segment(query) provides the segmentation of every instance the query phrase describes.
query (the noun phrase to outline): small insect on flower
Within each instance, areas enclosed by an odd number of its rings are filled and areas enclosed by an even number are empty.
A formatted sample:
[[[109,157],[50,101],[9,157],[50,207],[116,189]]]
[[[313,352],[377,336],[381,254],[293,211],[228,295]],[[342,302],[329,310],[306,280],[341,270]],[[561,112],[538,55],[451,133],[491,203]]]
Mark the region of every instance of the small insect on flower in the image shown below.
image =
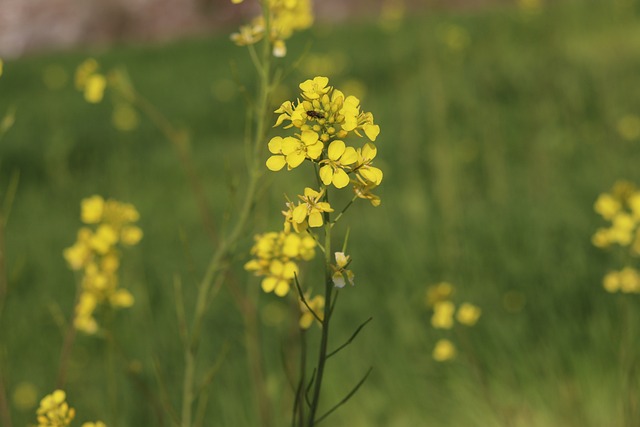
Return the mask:
[[[326,118],[325,117],[322,113],[311,110],[312,111],[307,111],[306,113],[309,118],[322,119]]]

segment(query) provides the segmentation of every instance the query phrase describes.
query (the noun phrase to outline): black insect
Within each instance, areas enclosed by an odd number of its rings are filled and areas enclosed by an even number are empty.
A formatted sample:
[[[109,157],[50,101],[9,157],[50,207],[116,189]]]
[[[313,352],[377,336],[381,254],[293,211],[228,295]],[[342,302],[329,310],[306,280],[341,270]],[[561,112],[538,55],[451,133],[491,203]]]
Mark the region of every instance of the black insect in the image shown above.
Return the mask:
[[[309,118],[322,119],[326,118],[325,117],[322,113],[314,111],[307,111],[306,113]]]

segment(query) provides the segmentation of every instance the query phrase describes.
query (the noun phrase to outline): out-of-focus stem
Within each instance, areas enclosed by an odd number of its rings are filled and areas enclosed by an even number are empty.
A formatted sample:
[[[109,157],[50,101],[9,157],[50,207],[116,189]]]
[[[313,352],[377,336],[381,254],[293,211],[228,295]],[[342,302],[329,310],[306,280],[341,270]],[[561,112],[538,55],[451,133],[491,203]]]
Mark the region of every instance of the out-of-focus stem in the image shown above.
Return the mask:
[[[194,165],[189,137],[186,132],[176,129],[170,121],[150,102],[139,93],[132,88],[132,101],[154,124],[164,135],[173,146],[178,156],[181,165],[186,174],[193,194],[201,216],[201,220],[211,240],[216,242],[216,231],[212,214],[209,207],[202,183],[197,173]]]
[[[234,248],[236,243],[244,232],[254,206],[259,180],[261,176],[260,160],[267,129],[267,115],[269,107],[269,98],[272,87],[271,78],[271,44],[267,36],[263,41],[262,61],[258,70],[260,82],[259,88],[259,98],[255,108],[256,130],[254,136],[253,157],[249,170],[249,179],[244,199],[234,226],[227,236],[222,236],[218,241],[218,245],[210,261],[202,280],[199,285],[190,336],[185,349],[185,371],[183,385],[182,416],[181,427],[192,427],[192,409],[195,398],[194,385],[196,366],[196,359],[200,338],[202,324],[208,303],[212,285],[216,276],[222,273],[225,268],[224,261]],[[250,363],[259,363],[260,369],[253,372],[254,376],[262,378],[259,341],[255,316],[255,307],[245,306],[250,308],[244,312],[246,325],[250,326],[245,333]],[[269,34],[269,25],[268,6],[263,2],[263,12],[265,16],[266,28],[266,34]],[[270,425],[269,414],[259,410],[263,427]],[[259,408],[265,408],[268,412],[268,407],[259,403]]]

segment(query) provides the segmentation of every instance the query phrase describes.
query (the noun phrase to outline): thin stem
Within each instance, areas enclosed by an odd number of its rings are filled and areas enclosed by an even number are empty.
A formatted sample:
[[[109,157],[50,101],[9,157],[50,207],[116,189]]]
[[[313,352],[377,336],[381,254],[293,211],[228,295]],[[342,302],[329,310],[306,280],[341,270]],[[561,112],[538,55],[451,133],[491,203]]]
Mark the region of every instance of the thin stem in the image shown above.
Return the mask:
[[[187,178],[199,210],[202,222],[211,240],[215,242],[217,238],[216,233],[216,229],[213,220],[213,216],[209,207],[202,183],[196,171],[191,153],[189,136],[186,132],[175,128],[168,118],[150,102],[132,87],[132,101],[153,123],[164,135],[173,146],[177,154],[182,167],[187,175]]]
[[[225,258],[229,256],[244,231],[255,203],[258,184],[261,174],[260,161],[267,130],[267,116],[269,108],[269,97],[272,89],[271,82],[271,45],[269,39],[265,37],[263,44],[261,67],[257,70],[260,78],[259,91],[259,99],[255,109],[256,129],[253,151],[253,161],[249,171],[249,180],[244,200],[234,227],[228,235],[219,240],[219,244],[210,261],[202,280],[199,285],[189,343],[185,348],[185,370],[183,384],[182,427],[192,427],[192,406],[195,398],[194,391],[194,386],[196,366],[196,359],[203,319],[207,309],[212,285],[216,276],[224,270],[223,262]],[[269,34],[269,20],[268,5],[264,2],[262,6],[266,25],[266,34]],[[268,422],[263,418],[263,423]]]
[[[297,276],[298,275],[294,273],[294,279],[300,298],[305,306],[308,310],[315,318],[318,322],[322,323],[322,320],[309,305],[301,289]]]
[[[358,197],[359,196],[355,195],[354,196],[341,211],[336,217],[333,221],[332,226],[338,222],[342,216],[347,210],[354,202]]]
[[[338,403],[328,411],[317,419],[315,422],[317,424],[319,423],[344,404],[355,394],[364,383],[372,371],[373,367],[370,367],[364,376],[350,392]]]
[[[359,326],[348,340],[342,345],[327,355],[327,359],[334,355],[347,346],[354,340],[359,333],[373,318],[374,317],[369,317],[368,319]]]
[[[329,212],[324,212],[325,234],[324,246],[325,262],[325,296],[324,317],[323,321],[321,322],[322,330],[316,373],[314,389],[308,420],[307,427],[313,427],[319,404],[325,364],[327,359],[327,352],[329,333],[329,327],[331,316],[331,304],[333,287],[331,261],[331,224]],[[329,203],[328,191],[325,187],[325,192],[323,196],[323,201]]]

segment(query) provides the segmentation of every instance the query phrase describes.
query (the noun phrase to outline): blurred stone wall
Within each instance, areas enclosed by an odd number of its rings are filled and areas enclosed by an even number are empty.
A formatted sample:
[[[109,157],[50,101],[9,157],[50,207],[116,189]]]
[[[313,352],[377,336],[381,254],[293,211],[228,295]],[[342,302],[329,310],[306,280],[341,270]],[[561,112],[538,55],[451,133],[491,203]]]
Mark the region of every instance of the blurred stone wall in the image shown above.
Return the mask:
[[[185,35],[228,30],[239,23],[243,17],[254,14],[254,2],[246,2],[240,5],[233,5],[230,0],[0,0],[0,57],[16,57],[32,52],[63,49],[79,46],[103,44],[127,40],[162,40]],[[456,5],[476,6],[497,0],[318,0],[314,6],[319,19],[341,20],[355,14],[361,16],[376,17],[384,7],[398,5],[408,8],[458,6]]]

